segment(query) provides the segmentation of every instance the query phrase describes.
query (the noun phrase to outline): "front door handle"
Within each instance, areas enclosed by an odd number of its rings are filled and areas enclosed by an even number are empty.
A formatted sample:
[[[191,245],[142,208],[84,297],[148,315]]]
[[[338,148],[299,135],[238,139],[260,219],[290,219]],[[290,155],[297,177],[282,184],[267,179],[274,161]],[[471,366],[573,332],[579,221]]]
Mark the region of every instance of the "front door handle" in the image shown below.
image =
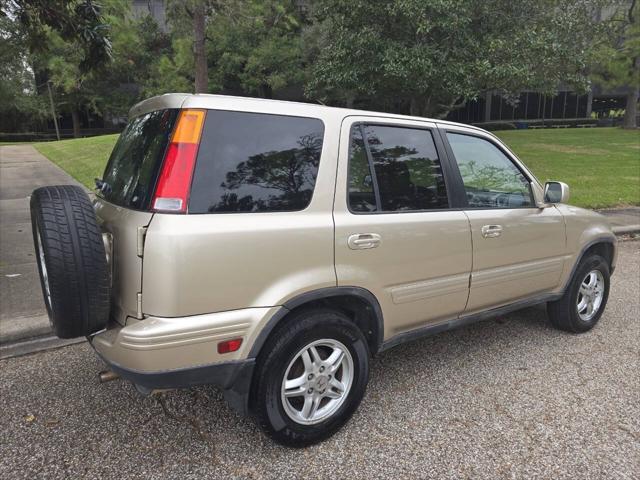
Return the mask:
[[[365,233],[363,234],[353,234],[348,237],[348,244],[349,248],[353,250],[362,249],[369,249],[378,247],[381,243],[382,239],[380,235],[375,233]]]
[[[503,229],[501,225],[486,225],[481,228],[482,237],[487,238],[492,238],[499,237],[501,234]]]

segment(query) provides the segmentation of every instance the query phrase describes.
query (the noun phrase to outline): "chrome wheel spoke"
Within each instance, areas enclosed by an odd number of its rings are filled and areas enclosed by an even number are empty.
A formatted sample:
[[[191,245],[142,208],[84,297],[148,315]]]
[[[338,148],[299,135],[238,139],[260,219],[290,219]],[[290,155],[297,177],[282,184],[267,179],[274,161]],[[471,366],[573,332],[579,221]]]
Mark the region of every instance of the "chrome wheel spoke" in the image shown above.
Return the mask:
[[[310,374],[312,373],[314,369],[314,365],[311,357],[309,351],[304,351],[301,355],[302,360],[304,365],[305,371],[306,374]]]
[[[295,397],[303,395],[306,393],[306,382],[307,380],[306,375],[303,375],[294,379],[286,380],[284,387],[284,395],[287,397]]]
[[[329,383],[329,385],[333,391],[337,392],[340,396],[344,393],[345,389],[345,385],[340,381],[334,378],[332,378]]]
[[[311,359],[314,365],[314,366],[318,366],[322,363],[322,359],[319,354],[315,346],[311,346],[308,351],[310,352]]]
[[[303,418],[308,419],[310,418],[312,409],[313,409],[314,399],[312,395],[306,395],[304,400],[304,404],[302,409],[301,414]]]
[[[340,367],[344,358],[344,353],[340,348],[336,348],[326,360],[325,363],[327,363],[329,367],[329,373],[335,373]]]
[[[309,414],[306,418],[312,419],[316,414],[320,405],[321,399],[322,398],[318,396],[312,399],[311,408]]]
[[[286,390],[284,393],[285,396],[289,398],[293,397],[297,397],[305,395],[307,389],[303,386],[300,387],[297,387],[292,389]]]
[[[335,391],[331,390],[327,390],[324,394],[324,398],[325,397],[332,399],[337,399],[342,397],[342,393],[339,393]]]

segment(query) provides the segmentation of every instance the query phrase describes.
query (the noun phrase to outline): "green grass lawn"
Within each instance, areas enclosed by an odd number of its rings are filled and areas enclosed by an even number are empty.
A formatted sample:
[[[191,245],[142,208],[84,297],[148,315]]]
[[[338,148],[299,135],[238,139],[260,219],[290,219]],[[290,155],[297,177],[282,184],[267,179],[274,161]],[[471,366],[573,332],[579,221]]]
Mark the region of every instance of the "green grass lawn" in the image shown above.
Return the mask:
[[[640,205],[640,130],[632,131],[613,128],[591,128],[587,129],[551,129],[503,131],[497,133],[531,169],[541,181],[552,180],[563,181],[571,186],[571,204],[592,208],[600,208],[625,205]],[[88,187],[94,188],[94,177],[101,177],[107,160],[118,135],[107,136],[39,143],[33,144],[38,150]]]
[[[118,134],[66,140],[36,143],[32,144],[36,149],[79,181],[91,189],[95,187],[94,179],[102,177],[106,163],[117,139]]]
[[[579,206],[594,208],[629,205],[640,205],[640,130],[624,130],[617,128],[602,128],[568,129],[548,129],[501,131],[495,133],[508,145],[542,182],[549,180],[563,181],[569,185],[571,194],[570,203]]]

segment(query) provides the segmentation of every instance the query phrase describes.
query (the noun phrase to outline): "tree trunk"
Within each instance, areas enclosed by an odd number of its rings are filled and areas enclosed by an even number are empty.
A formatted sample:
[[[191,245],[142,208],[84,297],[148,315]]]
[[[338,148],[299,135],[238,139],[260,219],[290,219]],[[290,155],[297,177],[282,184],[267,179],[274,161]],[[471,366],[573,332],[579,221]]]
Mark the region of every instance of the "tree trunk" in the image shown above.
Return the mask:
[[[270,85],[269,85],[265,83],[261,84],[258,90],[258,93],[261,98],[270,99],[274,98],[273,97],[273,91]]]
[[[194,9],[193,17],[194,39],[195,80],[195,93],[207,93],[208,89],[208,81],[207,62],[205,44],[205,11],[204,4],[199,2]]]
[[[420,97],[411,97],[410,102],[410,115],[413,116],[422,116],[424,108],[424,99]]]
[[[73,109],[71,112],[73,128],[73,134],[74,138],[79,138],[80,136],[80,118],[79,113],[77,109]]]
[[[627,94],[626,99],[625,115],[624,117],[623,128],[628,129],[637,128],[637,116],[638,112],[637,107],[640,94],[640,88],[637,83],[637,80],[640,76],[640,57],[633,58],[632,73],[631,77],[632,81]],[[636,80],[634,85],[634,79]]]
[[[638,114],[637,106],[640,94],[640,90],[636,87],[631,89],[631,91],[627,93],[626,100],[625,115],[624,117],[623,128],[630,129],[637,128],[637,112]]]

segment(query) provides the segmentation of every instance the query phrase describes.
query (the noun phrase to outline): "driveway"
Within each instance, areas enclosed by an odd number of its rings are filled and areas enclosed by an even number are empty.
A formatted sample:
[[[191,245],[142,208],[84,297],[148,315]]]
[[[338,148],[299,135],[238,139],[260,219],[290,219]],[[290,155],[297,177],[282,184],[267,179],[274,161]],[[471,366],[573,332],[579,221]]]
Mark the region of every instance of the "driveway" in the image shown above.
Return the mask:
[[[31,230],[29,203],[28,197],[34,189],[41,186],[61,184],[78,184],[75,180],[44,157],[31,145],[0,146],[0,343],[25,337],[47,334],[50,330],[39,282]]]
[[[534,308],[397,347],[373,360],[369,389],[359,410],[342,431],[322,444],[302,450],[284,449],[264,437],[252,421],[238,417],[226,406],[217,390],[207,387],[165,393],[155,397],[142,397],[123,380],[98,385],[97,374],[104,366],[86,343],[0,362],[0,478],[256,478],[292,479],[307,478],[577,478],[640,479],[640,241],[622,242],[609,304],[599,326],[585,335],[572,335],[551,329],[542,308]]]

